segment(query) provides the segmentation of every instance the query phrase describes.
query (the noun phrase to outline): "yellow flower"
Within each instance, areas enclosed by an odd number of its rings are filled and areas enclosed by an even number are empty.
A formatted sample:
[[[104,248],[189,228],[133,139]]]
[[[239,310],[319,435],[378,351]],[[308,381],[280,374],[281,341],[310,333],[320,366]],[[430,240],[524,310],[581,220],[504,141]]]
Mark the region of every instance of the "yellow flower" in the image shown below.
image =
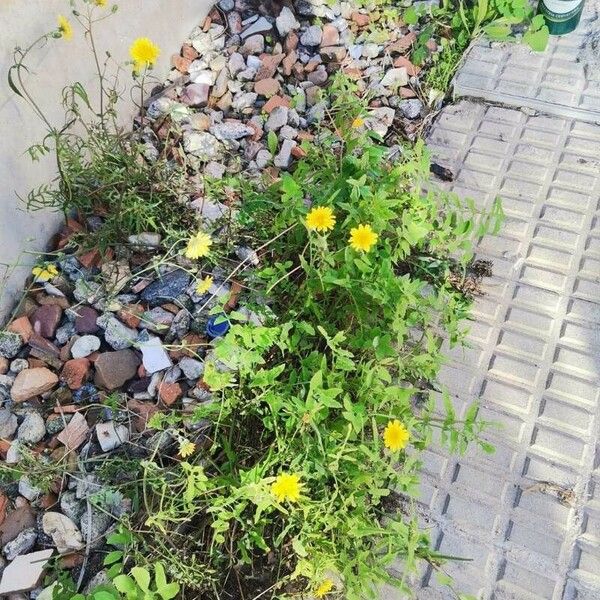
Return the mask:
[[[331,592],[334,586],[333,581],[329,579],[325,579],[316,589],[314,594],[317,598],[321,598]]]
[[[152,42],[149,38],[143,37],[136,39],[129,48],[130,55],[134,63],[134,67],[136,71],[140,71],[147,67],[153,66],[157,59],[160,53],[160,48]]]
[[[327,231],[333,229],[336,222],[336,218],[331,208],[323,206],[319,206],[312,209],[308,214],[306,220],[307,227],[312,230],[323,231]]]
[[[212,244],[212,240],[209,235],[203,232],[199,232],[189,240],[185,253],[185,257],[192,259],[200,258],[208,255]]]
[[[192,455],[195,451],[196,447],[194,443],[188,440],[180,440],[179,449],[179,454],[182,458],[186,458]]]
[[[378,239],[378,235],[373,231],[370,225],[359,224],[358,227],[351,229],[349,243],[352,248],[358,251],[368,252]]]
[[[72,39],[73,35],[73,29],[71,24],[67,18],[60,14],[57,19],[58,21],[58,30],[61,35],[64,39],[68,41]]]
[[[410,435],[409,431],[406,428],[398,419],[389,422],[384,431],[384,443],[387,448],[394,452],[401,450],[407,445]]]
[[[107,2],[107,0],[94,0],[94,4],[95,4],[100,7],[102,7],[106,6]]]
[[[352,128],[357,129],[363,126],[365,122],[363,118],[358,117],[354,119],[352,123]]]
[[[300,497],[301,485],[299,476],[294,474],[280,474],[271,487],[271,491],[276,497],[279,502],[283,502],[285,500],[292,502],[298,501]]]
[[[37,266],[32,269],[32,274],[40,281],[48,281],[52,279],[58,275],[58,270],[54,264],[49,264],[41,267]]]
[[[210,276],[208,276],[201,280],[197,283],[196,289],[196,293],[200,295],[204,294],[205,293],[209,290],[213,283],[213,278]]]

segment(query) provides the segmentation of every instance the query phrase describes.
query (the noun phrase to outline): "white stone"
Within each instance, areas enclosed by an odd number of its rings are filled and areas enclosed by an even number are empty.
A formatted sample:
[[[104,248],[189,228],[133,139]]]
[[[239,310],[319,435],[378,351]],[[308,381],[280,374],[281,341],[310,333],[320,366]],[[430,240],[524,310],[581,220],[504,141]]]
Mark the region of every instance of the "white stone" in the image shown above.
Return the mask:
[[[409,78],[406,67],[400,67],[398,68],[389,69],[385,74],[381,80],[380,84],[385,87],[395,87],[404,86],[408,84]]]
[[[279,33],[282,37],[287,35],[290,31],[298,29],[300,27],[300,23],[296,19],[294,14],[288,6],[284,6],[281,11],[279,15],[276,19],[276,26]]]
[[[79,550],[85,546],[81,533],[73,521],[63,514],[56,512],[47,512],[43,514],[42,523],[42,527],[45,534],[51,537],[60,554],[64,554]]]
[[[159,337],[149,337],[148,341],[139,341],[139,349],[141,350],[143,359],[143,365],[147,372],[151,374],[161,371],[172,366],[172,362],[168,354],[164,348]]]
[[[0,584],[0,596],[4,596],[9,594],[29,591],[37,587],[43,575],[47,563],[54,551],[52,549],[48,549],[16,557],[4,570]]]
[[[129,429],[123,425],[114,423],[114,421],[110,421],[105,423],[98,423],[96,426],[96,434],[100,445],[103,451],[106,452],[113,450],[129,440]]]
[[[84,335],[75,341],[71,348],[71,354],[74,359],[86,357],[96,351],[100,348],[101,342],[97,336],[91,335]]]

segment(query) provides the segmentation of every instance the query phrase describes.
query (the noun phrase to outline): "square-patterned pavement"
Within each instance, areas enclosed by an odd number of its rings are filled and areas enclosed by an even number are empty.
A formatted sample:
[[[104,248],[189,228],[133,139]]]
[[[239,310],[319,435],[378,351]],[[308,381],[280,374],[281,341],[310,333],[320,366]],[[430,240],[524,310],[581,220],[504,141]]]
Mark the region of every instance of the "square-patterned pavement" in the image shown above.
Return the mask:
[[[474,399],[480,399],[482,418],[502,424],[487,435],[498,449],[490,457],[475,449],[463,457],[450,456],[440,449],[428,453],[422,496],[423,510],[437,548],[443,553],[471,558],[469,562],[451,562],[444,568],[456,580],[456,589],[485,600],[600,600],[600,458],[598,442],[600,405],[600,126],[562,118],[527,115],[520,111],[463,100],[444,109],[427,141],[434,155],[454,168],[457,176],[451,187],[456,193],[473,198],[479,207],[486,208],[500,195],[507,218],[501,234],[480,241],[478,256],[494,261],[494,276],[485,282],[485,295],[477,300],[469,339],[472,347],[450,351],[450,361],[441,376],[461,411]],[[420,600],[457,597],[436,583],[435,573],[425,570],[416,596]],[[395,598],[390,590],[383,596]]]

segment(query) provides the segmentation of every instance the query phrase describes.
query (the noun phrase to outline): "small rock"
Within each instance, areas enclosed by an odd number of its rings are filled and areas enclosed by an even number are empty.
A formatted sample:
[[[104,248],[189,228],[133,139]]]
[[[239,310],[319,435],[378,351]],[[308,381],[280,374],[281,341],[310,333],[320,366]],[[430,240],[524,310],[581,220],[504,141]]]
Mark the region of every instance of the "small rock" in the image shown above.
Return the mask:
[[[240,121],[233,120],[215,125],[210,128],[210,133],[220,140],[236,140],[253,134],[254,130]]]
[[[193,201],[190,206],[196,210],[198,215],[208,224],[211,224],[220,219],[228,217],[231,213],[231,209],[225,205],[217,201],[215,201],[202,197]]]
[[[222,164],[214,161],[212,161],[205,165],[203,172],[204,176],[211,177],[214,179],[222,179],[226,171],[226,167]]]
[[[278,167],[286,169],[290,166],[291,162],[291,154],[292,150],[297,144],[294,140],[285,139],[278,154],[274,157],[274,165]]]
[[[219,141],[211,134],[204,132],[194,132],[186,134],[183,138],[184,150],[188,153],[192,154],[200,159],[206,161],[213,160],[217,160],[223,155],[223,148]]]
[[[0,356],[9,359],[15,357],[23,345],[23,340],[19,334],[7,331],[0,332]]]
[[[297,20],[294,14],[290,8],[284,5],[279,15],[276,19],[276,27],[281,37],[285,37],[289,32],[300,28],[300,24]]]
[[[14,593],[27,592],[37,587],[42,579],[47,564],[53,553],[53,549],[47,549],[24,555],[17,556],[3,571],[0,586],[0,596],[7,596]]]
[[[142,314],[141,321],[144,327],[154,332],[159,332],[168,330],[174,318],[174,314],[159,306],[147,311]]]
[[[158,394],[161,401],[168,407],[172,406],[175,402],[183,396],[183,391],[180,384],[176,383],[161,383],[158,388]]]
[[[137,338],[137,331],[126,326],[112,315],[107,313],[97,319],[97,323],[104,331],[104,336],[107,343],[115,350],[121,350],[131,347]]]
[[[254,87],[254,91],[258,94],[267,97],[267,98],[276,95],[280,91],[281,87],[279,81],[273,78],[267,78],[259,80],[255,83]]]
[[[179,296],[184,293],[191,279],[190,275],[181,269],[177,269],[164,275],[150,284],[142,291],[141,298],[152,306],[174,301]]]
[[[23,530],[35,527],[35,516],[30,506],[26,505],[17,508],[7,514],[4,520],[0,525],[0,546],[3,546],[17,537]]]
[[[65,382],[70,389],[75,390],[81,388],[89,376],[90,366],[90,361],[86,358],[76,358],[66,362],[61,373],[61,380]]]
[[[186,106],[201,107],[205,107],[208,103],[210,92],[210,85],[202,82],[195,82],[186,86],[181,94],[181,100]]]
[[[32,485],[29,480],[25,477],[21,477],[18,488],[19,494],[31,502],[35,501],[38,497],[42,495],[42,490]]]
[[[235,77],[239,72],[243,71],[246,67],[246,63],[243,56],[239,52],[235,52],[231,54],[228,63],[228,67],[231,77]]]
[[[81,278],[76,281],[75,288],[73,292],[74,297],[80,302],[88,304],[94,304],[103,297],[102,286],[98,283]]]
[[[137,355],[131,350],[120,350],[115,352],[107,352],[100,354],[95,363],[96,372],[95,379],[95,384],[108,390],[113,390],[122,386],[129,380],[135,376],[140,362]]]
[[[380,83],[383,87],[388,87],[395,88],[407,85],[409,81],[409,77],[407,71],[408,70],[404,67],[390,69],[386,72]]]
[[[8,372],[9,368],[9,363],[8,359],[2,356],[1,358],[0,356],[0,375],[6,374]]]
[[[75,493],[71,491],[64,491],[60,497],[60,507],[62,512],[75,523],[79,523],[81,516],[85,511],[85,507],[82,501],[77,499]]]
[[[332,23],[328,23],[323,26],[322,34],[321,45],[325,47],[332,46],[336,46],[339,42],[339,32],[337,28]]]
[[[145,369],[148,374],[152,374],[163,370],[172,366],[172,361],[163,346],[160,338],[148,336],[147,332],[143,332],[138,339],[139,347],[142,353],[143,359],[143,364]]]
[[[346,56],[346,49],[341,46],[329,46],[325,47],[322,47],[320,51],[321,58],[328,63],[334,62],[341,63]]]
[[[190,81],[194,84],[204,85],[209,88],[215,84],[217,76],[215,72],[209,69],[194,69],[195,62],[190,68]]]
[[[387,134],[388,129],[393,123],[395,116],[395,112],[393,108],[385,107],[370,109],[370,116],[368,120],[371,129],[383,137]]]
[[[278,106],[273,109],[270,114],[265,124],[265,129],[267,132],[272,131],[276,131],[288,123],[288,115],[289,109],[284,106]]]
[[[93,546],[98,545],[103,543],[102,535],[106,532],[113,522],[113,518],[105,511],[92,507],[89,513],[90,517],[88,519],[88,511],[81,517],[81,531],[86,540],[90,540]]]
[[[25,554],[33,548],[37,540],[37,534],[35,528],[30,528],[23,531],[12,541],[5,545],[3,552],[7,559],[7,560],[12,561],[18,556]]]
[[[36,368],[26,369],[17,374],[11,390],[11,396],[15,403],[19,403],[33,398],[53,389],[58,382],[58,377],[46,367],[38,367]]]
[[[272,25],[265,17],[261,17],[253,23],[248,27],[241,33],[241,38],[244,40],[254,35],[258,34],[267,33],[272,29]]]
[[[306,46],[316,46],[320,45],[322,38],[322,31],[320,27],[316,25],[312,25],[307,28],[300,36],[300,43]]]
[[[204,362],[188,357],[183,357],[178,364],[186,378],[186,379],[195,380],[199,378],[204,371]]]
[[[243,56],[247,56],[253,54],[255,55],[264,52],[265,47],[265,43],[263,35],[257,34],[258,35],[253,35],[247,38],[244,43],[241,47],[239,51]]]
[[[66,426],[57,437],[58,441],[64,445],[69,450],[76,450],[87,438],[89,431],[89,427],[85,418],[80,412],[76,412]]]
[[[366,58],[373,59],[378,57],[382,50],[382,47],[377,44],[371,43],[365,43],[362,47],[362,56]]]
[[[220,0],[218,3],[219,6],[223,11],[228,12],[234,9],[235,4],[234,0]]]
[[[353,12],[350,19],[360,27],[364,27],[370,23],[370,19],[369,15],[360,13],[358,12]]]
[[[54,336],[62,315],[62,310],[59,305],[45,304],[36,309],[31,318],[31,322],[34,332],[43,337],[49,339],[53,338]]]
[[[315,85],[319,86],[324,85],[327,81],[328,75],[325,69],[320,68],[308,74],[308,80]]]
[[[96,426],[96,435],[103,452],[108,452],[120,446],[129,440],[129,429],[123,425],[116,424],[112,421],[105,423],[98,423]]]
[[[7,409],[0,409],[0,439],[7,440],[11,440],[16,432],[18,425],[18,421],[16,416]]]
[[[60,513],[50,511],[43,514],[42,521],[42,527],[45,534],[51,537],[57,549],[60,554],[65,554],[82,549],[85,545],[80,531],[70,518]]]
[[[69,321],[62,326],[57,329],[55,335],[55,340],[58,345],[61,346],[65,345],[76,333],[75,323]]]
[[[159,233],[148,232],[144,232],[136,235],[130,235],[128,238],[128,243],[135,247],[148,248],[154,249],[159,248],[161,243],[162,237]]]
[[[30,411],[26,415],[17,432],[17,437],[20,441],[32,444],[36,444],[43,439],[46,433],[45,421],[40,414],[34,411]]]
[[[232,109],[240,112],[253,107],[255,105],[258,94],[254,92],[244,92],[236,94],[233,100],[232,105]]]
[[[75,359],[85,358],[100,348],[101,342],[97,336],[91,335],[84,335],[76,340],[71,347],[71,356]]]
[[[403,116],[409,119],[415,119],[419,117],[423,109],[423,103],[418,99],[408,99],[400,102],[399,106],[399,110]]]
[[[80,388],[72,392],[72,401],[76,404],[86,404],[95,403],[99,402],[99,398],[98,391],[96,387],[90,383],[86,383]]]
[[[261,149],[257,154],[255,158],[255,162],[258,168],[261,169],[265,168],[269,164],[273,157],[271,153],[265,149]]]

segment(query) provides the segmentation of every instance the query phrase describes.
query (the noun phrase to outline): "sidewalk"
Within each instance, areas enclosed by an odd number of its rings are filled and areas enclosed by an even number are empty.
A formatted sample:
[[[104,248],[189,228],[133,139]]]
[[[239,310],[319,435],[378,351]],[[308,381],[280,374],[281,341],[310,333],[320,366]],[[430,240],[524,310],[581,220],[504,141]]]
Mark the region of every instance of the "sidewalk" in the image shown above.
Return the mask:
[[[450,562],[444,570],[455,579],[457,590],[484,600],[597,600],[600,596],[600,472],[597,453],[600,409],[600,125],[600,69],[598,4],[589,3],[577,33],[554,41],[545,55],[535,55],[523,46],[491,47],[484,41],[473,47],[456,80],[456,94],[471,96],[441,111],[427,143],[441,163],[451,166],[457,176],[450,187],[460,195],[472,197],[480,207],[487,207],[500,195],[507,218],[500,235],[481,240],[477,257],[494,261],[494,276],[485,282],[485,296],[477,300],[470,336],[471,348],[455,350],[441,377],[461,409],[480,398],[482,418],[503,424],[488,436],[498,450],[490,457],[474,449],[461,459],[441,451],[429,454],[422,500],[436,547],[440,552],[473,558],[470,562]],[[423,575],[418,600],[455,598],[428,569]]]

